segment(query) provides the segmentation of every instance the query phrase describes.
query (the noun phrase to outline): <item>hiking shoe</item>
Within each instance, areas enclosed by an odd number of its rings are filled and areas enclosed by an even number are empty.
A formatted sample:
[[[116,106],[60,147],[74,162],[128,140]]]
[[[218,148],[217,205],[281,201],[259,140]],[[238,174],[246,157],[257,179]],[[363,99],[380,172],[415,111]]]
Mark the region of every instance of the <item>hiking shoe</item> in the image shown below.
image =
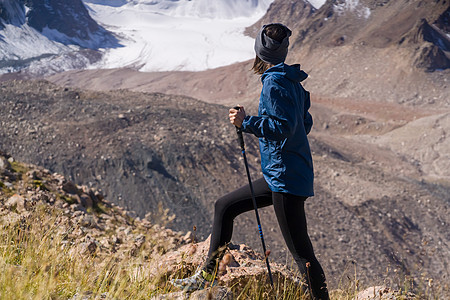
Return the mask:
[[[203,270],[196,272],[193,276],[183,279],[176,279],[169,281],[172,285],[181,289],[187,292],[204,289],[207,287],[211,287],[216,285],[217,281],[214,276],[210,274]]]

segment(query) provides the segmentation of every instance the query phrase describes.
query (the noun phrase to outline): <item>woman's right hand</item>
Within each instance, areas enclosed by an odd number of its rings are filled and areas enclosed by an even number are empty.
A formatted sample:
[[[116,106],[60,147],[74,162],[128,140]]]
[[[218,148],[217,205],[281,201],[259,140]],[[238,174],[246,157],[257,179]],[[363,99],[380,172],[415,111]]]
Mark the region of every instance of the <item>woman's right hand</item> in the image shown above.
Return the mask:
[[[240,128],[244,119],[246,116],[246,114],[243,106],[238,105],[239,109],[239,110],[235,108],[231,108],[229,111],[229,119],[232,124],[237,127]]]

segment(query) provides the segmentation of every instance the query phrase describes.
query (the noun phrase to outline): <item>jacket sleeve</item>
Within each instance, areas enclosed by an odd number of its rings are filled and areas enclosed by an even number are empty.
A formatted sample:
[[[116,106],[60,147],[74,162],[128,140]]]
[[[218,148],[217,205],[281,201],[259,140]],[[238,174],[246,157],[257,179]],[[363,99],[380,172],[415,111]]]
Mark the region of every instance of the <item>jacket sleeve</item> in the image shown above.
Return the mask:
[[[313,125],[313,121],[312,116],[309,112],[310,105],[310,94],[308,91],[304,90],[305,94],[304,111],[304,125],[306,134],[308,135]]]
[[[246,116],[242,125],[242,129],[244,132],[251,133],[258,137],[264,137],[270,140],[281,141],[291,136],[295,129],[297,122],[297,118],[293,104],[292,96],[284,86],[283,88],[283,79],[273,79],[265,83],[263,87],[261,99],[263,107],[263,112],[261,116]]]

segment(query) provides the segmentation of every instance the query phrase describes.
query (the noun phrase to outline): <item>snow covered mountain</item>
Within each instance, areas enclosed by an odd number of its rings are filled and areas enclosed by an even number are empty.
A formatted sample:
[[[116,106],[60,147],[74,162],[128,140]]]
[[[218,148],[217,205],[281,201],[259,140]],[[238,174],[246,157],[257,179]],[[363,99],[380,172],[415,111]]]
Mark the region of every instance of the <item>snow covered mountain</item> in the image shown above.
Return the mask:
[[[81,0],[44,0],[1,0],[0,5],[0,74],[26,69],[30,72],[36,74],[44,74],[77,68],[83,68],[102,57],[94,50],[100,47],[111,47],[119,45],[117,39],[110,33],[96,23],[90,16]]]
[[[95,49],[100,48],[117,46],[115,38],[108,32],[94,21],[89,14],[86,8],[81,0],[44,0],[32,0],[27,2],[27,24],[34,28],[50,39],[57,42],[67,45],[77,45],[86,48]]]
[[[2,66],[6,66],[10,60],[11,65],[15,59],[19,64],[21,59],[23,60],[42,55],[56,54],[64,50],[64,46],[53,42],[43,36],[33,28],[26,23],[26,14],[24,5],[16,1],[5,0],[0,3],[0,26],[1,30],[0,49],[1,62]]]
[[[144,71],[201,70],[226,65],[253,57],[253,40],[243,34],[243,29],[262,17],[273,0],[86,0],[1,0],[0,5],[0,73],[13,72],[20,70],[35,74],[53,73],[70,69],[85,68],[110,68],[129,67]]]
[[[106,49],[104,59],[93,67],[98,68],[107,68],[130,67],[143,71],[160,71],[183,70],[199,71],[253,58],[253,40],[243,34],[244,28],[250,25],[263,16],[270,4],[274,0],[185,0],[84,0],[85,4],[89,7],[93,18],[109,30],[122,37],[121,42],[125,47]]]

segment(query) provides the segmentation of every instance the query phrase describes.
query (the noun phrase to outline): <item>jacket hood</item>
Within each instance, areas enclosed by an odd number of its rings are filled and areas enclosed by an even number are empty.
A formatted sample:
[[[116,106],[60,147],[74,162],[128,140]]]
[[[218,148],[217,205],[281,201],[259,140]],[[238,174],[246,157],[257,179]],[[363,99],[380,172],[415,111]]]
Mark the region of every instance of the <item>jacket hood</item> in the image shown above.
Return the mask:
[[[267,70],[262,76],[261,79],[262,81],[268,74],[272,75],[278,74],[284,76],[290,80],[294,82],[300,82],[304,80],[308,77],[307,73],[300,69],[300,64],[288,65],[284,63],[280,63]]]

